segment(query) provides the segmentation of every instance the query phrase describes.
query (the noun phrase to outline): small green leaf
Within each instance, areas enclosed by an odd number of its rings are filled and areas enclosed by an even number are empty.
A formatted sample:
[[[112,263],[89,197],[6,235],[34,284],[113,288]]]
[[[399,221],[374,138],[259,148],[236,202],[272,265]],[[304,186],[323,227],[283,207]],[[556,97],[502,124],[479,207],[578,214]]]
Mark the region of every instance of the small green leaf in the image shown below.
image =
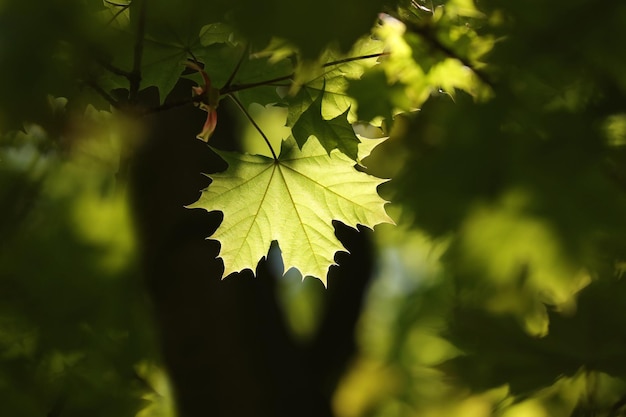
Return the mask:
[[[358,105],[357,109],[358,119],[364,121],[371,121],[380,116],[387,120],[392,120],[394,114],[399,110],[407,111],[411,110],[411,103],[404,93],[405,86],[397,84],[390,85],[385,73],[380,67],[376,67],[365,73],[360,79],[354,80],[350,80],[347,91],[356,101]]]
[[[182,74],[184,66],[189,54],[185,45],[174,43],[169,43],[163,42],[153,39],[146,39],[144,42],[144,54],[142,62],[142,76],[141,85],[142,89],[151,86],[157,86],[159,90],[161,104],[163,103],[171,91]]]
[[[301,82],[302,86],[296,95],[288,100],[289,106],[288,125],[293,126],[300,116],[320,94],[324,93],[323,102],[323,117],[329,119],[334,118],[344,113],[349,109],[348,118],[350,122],[356,121],[356,115],[354,109],[354,101],[346,92],[350,80],[360,78],[366,69],[375,66],[378,61],[378,55],[384,52],[384,43],[368,36],[358,41],[348,54],[341,54],[329,48],[320,60],[314,67],[303,65],[296,72],[296,85]]]
[[[230,41],[232,37],[233,33],[233,28],[221,22],[216,22],[218,23],[213,23],[203,26],[200,32],[199,40],[202,46],[208,46],[217,43],[226,43]]]
[[[229,16],[232,23],[250,39],[263,40],[275,37],[286,39],[296,45],[304,56],[308,58],[315,58],[330,44],[337,44],[345,52],[361,36],[369,31],[374,23],[379,12],[383,10],[383,0],[302,0],[298,1],[288,0],[275,0],[271,2],[266,2],[255,0],[239,0],[233,3],[238,5]]]
[[[259,56],[252,54],[248,59],[243,62],[233,82],[236,85],[257,83],[289,76],[294,71],[291,62],[287,59],[281,59],[275,60],[267,57]],[[275,104],[282,100],[277,91],[278,85],[272,83],[265,85],[259,85],[255,87],[242,90],[237,93],[240,100],[247,108],[253,103],[257,103],[262,105]]]
[[[347,118],[349,109],[342,114],[330,120],[325,120],[322,115],[322,104],[323,94],[320,94],[304,113],[300,117],[293,127],[292,132],[297,143],[302,148],[307,140],[311,136],[315,136],[326,150],[329,154],[334,149],[338,149],[356,162],[357,158],[359,140],[356,136],[352,127]]]
[[[288,76],[293,72],[292,64],[286,59],[275,60],[253,53],[244,58],[235,76],[231,81],[231,86],[236,88],[257,83],[254,87],[241,88],[235,93],[246,109],[254,103],[265,105],[277,103],[282,100],[277,91],[277,86],[273,83],[263,84],[264,82]],[[204,65],[204,69],[210,76],[215,87],[223,87],[237,65],[242,56],[246,51],[245,47],[241,45],[235,47],[227,43],[225,44],[214,44],[200,49],[195,55]]]

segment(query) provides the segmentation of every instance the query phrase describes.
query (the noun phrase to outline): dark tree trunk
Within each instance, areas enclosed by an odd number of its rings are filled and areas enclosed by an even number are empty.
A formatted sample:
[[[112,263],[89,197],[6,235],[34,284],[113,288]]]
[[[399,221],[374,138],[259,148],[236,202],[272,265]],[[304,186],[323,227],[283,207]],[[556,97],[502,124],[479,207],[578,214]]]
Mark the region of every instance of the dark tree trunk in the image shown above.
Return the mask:
[[[355,350],[354,330],[361,308],[363,294],[371,275],[371,250],[367,233],[359,233],[342,225],[336,225],[338,235],[353,255],[339,255],[340,267],[331,269],[325,313],[318,331],[310,344],[303,347],[292,340],[276,298],[275,278],[264,261],[259,265],[256,279],[250,271],[221,280],[223,268],[220,260],[215,259],[220,245],[206,239],[221,222],[221,214],[183,208],[198,198],[200,190],[210,182],[200,172],[215,172],[225,168],[225,164],[203,143],[193,138],[204,122],[204,113],[190,105],[161,113],[147,120],[148,133],[144,144],[131,161],[131,179],[134,205],[141,245],[146,286],[153,302],[156,324],[159,331],[164,361],[175,390],[181,417],[291,417],[295,416],[332,417],[330,401],[337,382]],[[224,111],[219,114],[218,130],[211,141],[218,147],[232,147],[235,142],[235,124]],[[173,95],[190,94],[190,85],[181,81]]]

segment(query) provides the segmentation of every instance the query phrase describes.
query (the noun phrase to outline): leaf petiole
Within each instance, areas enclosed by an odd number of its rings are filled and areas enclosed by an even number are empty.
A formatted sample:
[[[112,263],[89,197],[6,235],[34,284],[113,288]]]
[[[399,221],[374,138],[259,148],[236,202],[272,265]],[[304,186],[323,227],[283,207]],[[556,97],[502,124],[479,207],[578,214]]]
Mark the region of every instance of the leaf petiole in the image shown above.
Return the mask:
[[[271,79],[253,83],[246,84],[232,85],[232,86],[228,83],[220,89],[220,94],[228,94],[261,86],[272,85],[279,82],[289,80],[293,78],[295,74],[293,73],[287,75]],[[382,52],[373,54],[359,56],[346,58],[339,60],[326,63],[321,66],[325,68],[331,66],[338,65],[355,61],[374,58],[389,55],[391,52]]]
[[[390,52],[382,52],[380,53],[376,53],[372,54],[353,57],[345,58],[340,60],[329,62],[323,65],[323,67],[327,67],[351,62],[361,60],[375,58],[390,55]]]
[[[127,3],[129,4],[124,5],[113,3],[108,1],[106,2],[116,7],[120,7],[120,8],[109,20],[106,24],[105,27],[110,25],[111,24],[123,13],[129,8],[132,2]]]
[[[245,58],[249,51],[249,47],[247,44],[239,60],[236,65],[222,89],[228,89],[230,86],[241,66]]]
[[[229,86],[225,86],[220,89],[220,94],[224,95],[256,87],[270,85],[293,78],[293,72],[291,74],[272,79],[252,83],[235,85]]]
[[[262,130],[254,120],[247,110],[245,108],[241,102],[233,94],[229,93],[228,95],[235,103],[238,107],[246,116],[251,123],[260,134],[263,138],[270,150],[274,160],[277,162],[278,158],[269,140]]]
[[[129,99],[131,103],[136,101],[138,96],[141,80],[141,67],[143,55],[144,38],[146,23],[146,0],[137,0],[138,14],[137,30],[133,52],[133,65],[132,70],[129,75]]]
[[[220,88],[219,93],[220,96],[229,96],[233,93],[262,86],[289,86],[284,84],[278,84],[284,81],[292,80],[295,74],[291,72],[290,74],[275,78],[252,83],[231,85],[227,84]],[[149,109],[146,113],[154,113],[200,101],[196,97],[182,100],[176,102],[168,103]],[[323,67],[328,67],[358,60],[367,59],[388,55],[391,54],[388,52],[379,53],[348,58],[346,58],[341,60],[329,62],[323,65]],[[235,72],[230,76],[234,78]],[[194,58],[196,62],[198,61]]]
[[[87,86],[88,86],[92,89],[105,100],[114,108],[118,108],[120,107],[120,103],[109,94],[99,85],[95,82],[91,80],[84,80]]]

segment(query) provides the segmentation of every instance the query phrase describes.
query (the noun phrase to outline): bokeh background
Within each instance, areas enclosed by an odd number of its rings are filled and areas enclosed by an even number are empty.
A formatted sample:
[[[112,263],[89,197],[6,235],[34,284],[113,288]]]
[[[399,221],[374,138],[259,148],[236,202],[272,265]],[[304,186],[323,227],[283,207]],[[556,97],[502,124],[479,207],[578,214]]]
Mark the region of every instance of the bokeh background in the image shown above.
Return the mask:
[[[339,253],[325,289],[321,281],[282,269],[277,245],[259,265],[255,276],[249,271],[222,280],[217,242],[206,239],[219,224],[221,214],[185,209],[210,182],[202,173],[224,170],[225,165],[208,146],[195,138],[206,115],[190,103],[139,118],[113,110],[107,100],[128,98],[113,75],[101,76],[113,52],[120,67],[131,68],[134,44],[116,30],[139,25],[136,12],[143,2],[0,0],[0,415],[15,417],[127,416],[146,417],[202,416],[471,417],[618,416],[626,414],[626,283],[626,51],[619,42],[626,37],[626,5],[619,2],[511,0],[503,4],[489,0],[294,2],[169,2],[148,0],[148,35],[156,39],[173,31],[194,35],[208,23],[225,21],[260,45],[277,35],[295,44],[311,60],[332,41],[342,51],[371,30],[392,51],[357,79],[341,78],[342,88],[356,101],[355,116],[377,126],[354,125],[365,137],[390,136],[365,162],[371,174],[392,180],[378,188],[397,224],[356,231],[336,223],[336,233],[351,253]],[[142,89],[134,100],[146,107],[188,99],[194,80],[174,71],[159,48],[147,50],[146,82],[172,89],[166,98],[154,87]],[[259,153],[259,136],[235,107],[224,102],[211,146]],[[276,144],[288,134],[285,107],[253,105],[248,110]],[[226,78],[231,70],[216,63],[216,77]]]

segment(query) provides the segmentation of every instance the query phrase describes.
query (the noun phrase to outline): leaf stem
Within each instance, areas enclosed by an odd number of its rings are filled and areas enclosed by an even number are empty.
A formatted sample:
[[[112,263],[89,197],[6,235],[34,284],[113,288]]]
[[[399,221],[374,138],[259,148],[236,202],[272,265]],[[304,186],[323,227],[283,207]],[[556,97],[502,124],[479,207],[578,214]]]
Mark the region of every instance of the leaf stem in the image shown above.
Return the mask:
[[[131,77],[131,73],[115,66],[109,62],[108,62],[103,59],[98,58],[97,63],[103,68],[113,74],[121,76],[125,78],[130,79]]]
[[[620,413],[620,411],[626,404],[626,395],[623,395],[618,401],[614,403],[607,417],[618,417]]]
[[[226,86],[220,89],[220,95],[227,95],[231,93],[256,87],[261,86],[269,85],[278,82],[287,80],[292,78],[294,74],[292,72],[291,74],[283,76],[268,80],[257,82],[245,84],[234,85],[226,87]]]
[[[130,81],[129,92],[129,100],[132,102],[136,102],[140,86],[141,78],[141,66],[143,54],[144,37],[146,21],[146,0],[134,0],[137,2],[138,12],[139,13],[133,58],[133,68],[130,74],[129,81]]]
[[[254,88],[260,86],[271,85],[278,82],[292,79],[296,73],[293,73],[272,79],[252,83],[235,85],[230,86],[229,83],[220,89],[220,94],[224,95],[243,90]],[[321,67],[327,67],[355,61],[379,57],[389,55],[391,52],[382,52],[373,54],[359,56],[346,58],[339,60],[326,63]]]
[[[118,7],[127,8],[132,2],[133,1],[129,1],[128,3],[123,4],[114,2],[110,0],[104,0],[104,2],[113,6]]]
[[[111,106],[115,108],[119,108],[120,105],[118,101],[116,100],[101,87],[97,84],[94,82],[89,80],[85,80],[85,83],[99,95],[108,102]]]
[[[150,107],[145,109],[144,114],[150,114],[157,113],[169,110],[174,108],[181,107],[188,104],[194,103],[198,103],[202,101],[202,96],[196,96],[194,97],[189,97],[182,99],[174,101],[168,101],[158,106]]]
[[[252,83],[231,85],[233,79],[240,65],[238,64],[235,71],[233,71],[229,80],[219,91],[222,96],[227,95],[229,96],[233,93],[261,86],[269,86],[273,85],[282,86],[286,86],[283,84],[277,84],[283,81],[292,80],[295,74],[293,73],[275,78]],[[154,113],[164,111],[198,101],[200,100],[196,98],[190,98],[169,103],[165,103],[159,106],[147,109],[146,113]],[[328,67],[358,60],[367,59],[388,55],[391,53],[389,52],[383,52],[374,54],[352,57],[330,62],[323,65],[323,67]]]
[[[478,69],[466,58],[458,54],[450,48],[442,43],[431,31],[425,28],[411,22],[404,22],[410,31],[418,35],[432,47],[438,50],[448,57],[459,61],[464,66],[468,68],[486,85],[493,89],[495,86],[492,80],[484,73]]]
[[[222,88],[224,89],[228,89],[234,79],[244,60],[249,51],[249,47],[250,46],[246,45],[240,58],[228,79]]]
[[[323,67],[327,67],[331,66],[338,65],[354,61],[367,59],[390,55],[390,52],[383,52],[379,53],[376,53],[372,54],[353,57],[345,58],[340,60],[329,62],[323,65]]]
[[[277,162],[278,158],[269,140],[262,130],[255,121],[239,100],[234,95],[229,93],[228,95],[235,103],[238,107],[246,116],[251,123],[260,134],[263,138],[270,150],[274,160]]]
[[[109,20],[106,24],[105,26],[108,26],[114,22],[123,12],[129,8],[132,3],[133,2],[129,2],[128,4],[123,5],[115,3],[108,1],[104,0],[108,3],[116,7],[120,7],[120,8]]]

